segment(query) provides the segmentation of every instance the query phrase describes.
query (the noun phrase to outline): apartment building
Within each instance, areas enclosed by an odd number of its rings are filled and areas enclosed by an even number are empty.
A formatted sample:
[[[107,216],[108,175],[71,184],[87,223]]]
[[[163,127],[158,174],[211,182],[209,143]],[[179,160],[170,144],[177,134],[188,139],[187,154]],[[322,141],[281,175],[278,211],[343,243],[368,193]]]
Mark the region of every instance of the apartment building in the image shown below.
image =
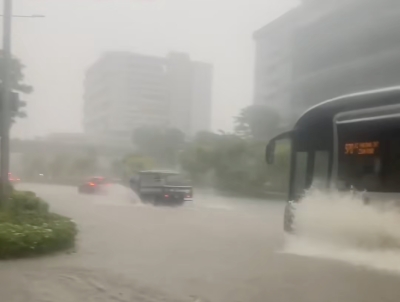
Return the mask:
[[[125,52],[111,52],[105,54],[87,70],[85,82],[84,107],[84,129],[88,134],[130,138],[135,129],[144,125],[178,128],[188,135],[191,135],[198,131],[210,129],[211,99],[212,73],[211,65],[192,61],[188,55],[180,53],[172,53],[165,57],[149,56]],[[208,67],[209,73],[199,83],[197,75],[200,71],[199,65]],[[200,123],[196,122],[199,116],[203,116]]]

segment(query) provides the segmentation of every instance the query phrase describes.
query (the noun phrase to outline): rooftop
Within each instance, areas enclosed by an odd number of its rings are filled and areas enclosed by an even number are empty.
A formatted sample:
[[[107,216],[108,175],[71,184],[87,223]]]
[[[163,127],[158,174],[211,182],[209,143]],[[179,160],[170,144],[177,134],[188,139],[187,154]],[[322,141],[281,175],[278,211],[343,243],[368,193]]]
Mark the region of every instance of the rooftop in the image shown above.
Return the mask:
[[[261,28],[255,31],[252,38],[256,39],[261,37],[264,35],[271,33],[281,32],[281,31],[285,30],[286,26],[294,24],[296,22],[296,18],[300,11],[299,7],[295,7],[270,22]]]

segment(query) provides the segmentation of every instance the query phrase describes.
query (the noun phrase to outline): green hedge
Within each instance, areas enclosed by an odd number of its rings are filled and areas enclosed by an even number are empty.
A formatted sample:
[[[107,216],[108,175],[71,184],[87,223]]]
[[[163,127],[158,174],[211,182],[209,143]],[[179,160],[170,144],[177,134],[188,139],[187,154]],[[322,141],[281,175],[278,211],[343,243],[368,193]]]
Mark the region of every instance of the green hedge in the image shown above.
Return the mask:
[[[73,247],[77,233],[77,228],[75,223],[69,218],[49,212],[49,208],[48,204],[39,198],[32,192],[27,192],[13,191],[9,202],[3,208],[0,212],[0,259],[23,257],[43,254],[57,251]]]
[[[48,213],[49,209],[49,205],[44,201],[38,197],[36,195],[34,192],[26,191],[14,191],[11,195],[10,201],[8,204],[8,209],[13,212],[18,214],[19,213],[31,212],[42,213]]]

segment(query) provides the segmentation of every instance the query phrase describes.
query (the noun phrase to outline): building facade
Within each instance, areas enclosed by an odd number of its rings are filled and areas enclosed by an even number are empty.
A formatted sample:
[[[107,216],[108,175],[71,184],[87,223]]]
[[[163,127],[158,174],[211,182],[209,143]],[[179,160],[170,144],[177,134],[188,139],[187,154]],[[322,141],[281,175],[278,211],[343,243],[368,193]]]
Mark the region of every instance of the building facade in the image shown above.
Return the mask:
[[[212,110],[211,112],[212,102],[212,87],[213,69],[211,65],[206,63],[198,62],[193,63],[192,87],[191,96],[192,101],[190,110],[193,114],[191,116],[191,133],[195,134],[201,131],[206,130],[211,131],[211,118]]]
[[[298,14],[296,9],[294,9],[255,32],[253,37],[256,43],[255,70],[254,79],[254,104],[264,104],[277,110],[285,117],[289,118],[291,114],[291,90],[293,62],[293,41],[294,27],[296,26]]]
[[[366,90],[398,85],[400,81],[400,67],[397,63],[400,58],[400,33],[397,29],[400,25],[400,2],[392,0],[328,0],[324,1],[312,0],[303,0],[301,5],[265,27],[255,34],[258,52],[262,48],[261,44],[269,40],[273,32],[279,37],[286,37],[290,41],[289,45],[290,51],[282,50],[287,58],[277,63],[280,69],[290,69],[290,75],[282,75],[277,71],[273,77],[270,73],[265,77],[258,75],[258,69],[272,61],[268,55],[257,55],[256,68],[255,101],[268,104],[276,107],[282,111],[289,110],[289,114],[283,112],[283,116],[293,116],[292,122],[308,108],[325,100],[345,94]],[[260,98],[261,94],[274,93],[278,88],[270,88],[270,79],[275,76],[287,85],[285,89],[288,93],[288,97],[281,93],[278,98]],[[274,25],[280,22],[287,25],[278,28]],[[282,27],[287,30],[282,35]],[[275,106],[277,102],[282,104]]]
[[[342,95],[361,91],[386,87],[400,84],[400,67],[398,63],[400,59],[400,33],[398,29],[400,25],[400,2],[391,0],[369,0],[313,1],[309,0],[304,2],[301,20],[297,26],[295,34],[293,57],[294,67],[292,91],[292,99],[298,104],[297,108],[301,111],[322,101]]]
[[[131,138],[134,129],[143,126],[173,127],[182,130],[186,135],[191,135],[200,130],[210,130],[211,95],[206,92],[211,91],[212,79],[212,71],[202,81],[204,91],[197,91],[196,81],[197,67],[200,63],[191,61],[187,54],[172,53],[165,58],[121,52],[112,52],[106,54],[87,70],[85,82],[84,107],[84,129],[87,134]],[[197,128],[196,117],[205,113],[209,115],[202,120],[202,124]],[[197,113],[197,107],[205,108],[207,109]],[[193,105],[194,101],[200,104]]]

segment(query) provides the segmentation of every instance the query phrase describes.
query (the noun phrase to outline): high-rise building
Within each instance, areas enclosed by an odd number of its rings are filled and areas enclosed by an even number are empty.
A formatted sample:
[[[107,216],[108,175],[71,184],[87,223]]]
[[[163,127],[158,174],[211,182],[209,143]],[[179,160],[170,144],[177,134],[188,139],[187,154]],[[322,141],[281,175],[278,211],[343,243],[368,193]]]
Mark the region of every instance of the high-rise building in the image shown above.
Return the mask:
[[[146,125],[166,127],[172,127],[182,130],[186,135],[191,135],[198,131],[210,129],[211,100],[212,70],[208,64],[191,61],[188,55],[179,53],[172,53],[165,58],[152,56],[147,56],[124,52],[111,52],[105,54],[93,65],[87,70],[85,82],[84,128],[86,133],[96,135],[130,138],[134,129]],[[207,66],[208,74],[198,81],[198,66]],[[201,123],[197,121],[198,116],[202,116]]]
[[[303,110],[319,102],[345,94],[396,85],[400,83],[400,56],[400,33],[398,29],[400,25],[400,2],[391,0],[369,0],[313,1],[304,1],[302,17],[296,28],[293,55],[294,67],[292,97],[297,104],[299,109]]]
[[[293,57],[292,53],[293,49],[293,34],[298,15],[297,8],[288,12],[255,32],[253,37],[256,43],[255,78],[254,85],[254,104],[264,104],[277,110],[283,115],[290,117],[291,113],[291,87],[292,81]]]
[[[281,52],[286,54],[286,58],[282,60],[275,60],[268,55],[261,56],[257,52],[256,71],[255,102],[260,102],[274,106],[282,111],[284,116],[290,116],[297,117],[308,108],[325,100],[349,93],[395,85],[400,85],[400,67],[397,63],[400,59],[400,33],[397,29],[400,25],[400,2],[391,0],[328,0],[324,1],[312,0],[303,0],[301,5],[266,26],[255,34],[257,50],[264,54],[260,49],[276,47],[270,37],[277,36],[281,41],[288,39],[288,50],[281,47],[282,42],[278,43]],[[269,97],[263,99],[259,95],[273,94],[279,88],[280,84],[270,84],[273,77],[277,78],[276,83],[283,82],[287,84],[285,90],[291,95],[285,99],[283,92],[277,99]],[[272,68],[264,77],[260,71],[272,62],[276,62],[277,68]],[[281,74],[278,69],[290,70],[290,76]],[[287,115],[286,110],[292,113]],[[281,22],[281,26],[275,26]]]
[[[212,93],[212,80],[213,70],[212,65],[206,63],[196,62],[193,65],[192,85],[191,100],[192,98],[191,109],[192,114],[191,117],[191,126],[190,130],[192,134],[205,130],[210,130],[211,121]]]

